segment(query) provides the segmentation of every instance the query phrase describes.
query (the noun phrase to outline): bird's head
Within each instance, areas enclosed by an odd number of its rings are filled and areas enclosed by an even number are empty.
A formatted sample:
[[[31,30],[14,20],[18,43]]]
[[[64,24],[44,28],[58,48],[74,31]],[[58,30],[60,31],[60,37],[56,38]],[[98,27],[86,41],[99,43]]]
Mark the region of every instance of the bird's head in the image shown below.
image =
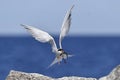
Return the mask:
[[[67,55],[69,54],[62,49],[58,49],[58,52],[62,53],[60,55],[60,56],[63,55],[69,56]]]
[[[58,51],[63,51],[63,49],[58,49]]]
[[[64,50],[62,49],[58,49],[59,52],[64,53]]]

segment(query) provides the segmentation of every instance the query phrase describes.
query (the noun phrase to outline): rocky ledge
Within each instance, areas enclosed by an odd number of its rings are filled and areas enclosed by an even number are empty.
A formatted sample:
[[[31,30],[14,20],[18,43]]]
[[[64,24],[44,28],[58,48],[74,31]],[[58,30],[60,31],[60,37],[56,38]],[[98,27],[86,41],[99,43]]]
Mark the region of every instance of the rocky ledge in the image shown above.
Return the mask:
[[[94,78],[90,78],[78,77],[74,76],[68,77],[56,78],[52,78],[47,76],[41,75],[43,74],[32,73],[28,73],[22,72],[11,70],[9,75],[7,76],[6,80],[120,80],[120,65],[118,66],[114,69],[113,70],[110,74],[99,79]]]

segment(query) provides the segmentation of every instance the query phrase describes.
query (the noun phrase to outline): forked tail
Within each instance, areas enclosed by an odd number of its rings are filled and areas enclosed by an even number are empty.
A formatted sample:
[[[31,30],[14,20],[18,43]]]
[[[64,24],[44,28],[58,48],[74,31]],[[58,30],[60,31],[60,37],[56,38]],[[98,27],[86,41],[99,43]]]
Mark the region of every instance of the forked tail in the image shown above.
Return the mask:
[[[52,66],[57,63],[60,64],[63,59],[65,60],[70,57],[73,57],[75,55],[67,55],[67,58],[66,59],[62,58],[60,58],[58,59],[56,55],[56,57],[53,61],[47,68],[47,69],[51,67]]]

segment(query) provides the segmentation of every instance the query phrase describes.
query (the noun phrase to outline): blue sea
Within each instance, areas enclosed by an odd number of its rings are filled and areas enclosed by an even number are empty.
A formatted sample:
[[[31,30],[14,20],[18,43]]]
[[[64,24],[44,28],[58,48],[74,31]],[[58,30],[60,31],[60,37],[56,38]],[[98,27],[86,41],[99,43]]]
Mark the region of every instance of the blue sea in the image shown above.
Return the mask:
[[[54,65],[48,69],[47,67],[49,66],[54,59],[55,58],[55,54],[51,52],[51,46],[47,43],[40,43],[30,36],[26,37],[0,37],[0,80],[5,80],[6,76],[9,74],[10,70],[14,70],[26,72],[31,73],[38,73],[52,77],[59,78],[57,77],[70,76],[75,76],[88,77],[92,77],[99,78],[106,75],[110,73],[110,71],[118,65],[120,64],[120,37],[92,37],[88,36],[84,37],[85,36],[76,36],[72,37],[68,36],[64,39],[62,43],[63,47],[64,50],[70,54],[75,55],[75,56],[68,59],[66,65],[63,61],[60,65],[58,64]],[[58,36],[56,36],[54,37],[57,44],[58,46]]]

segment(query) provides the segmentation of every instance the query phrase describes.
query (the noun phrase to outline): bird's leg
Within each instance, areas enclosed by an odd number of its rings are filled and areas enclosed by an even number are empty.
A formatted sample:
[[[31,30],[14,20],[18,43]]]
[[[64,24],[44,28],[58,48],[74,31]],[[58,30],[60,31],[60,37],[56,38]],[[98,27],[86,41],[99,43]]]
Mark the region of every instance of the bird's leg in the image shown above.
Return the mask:
[[[60,54],[59,57],[63,57],[62,58],[65,64],[66,63],[68,62],[65,60],[68,58],[68,54],[65,52],[64,52]],[[65,57],[66,55],[66,58]],[[59,63],[60,65],[60,62]]]
[[[62,56],[64,54],[62,53],[59,55]]]
[[[65,52],[64,51],[63,56],[64,63],[67,63],[66,59],[68,58],[68,54]]]

